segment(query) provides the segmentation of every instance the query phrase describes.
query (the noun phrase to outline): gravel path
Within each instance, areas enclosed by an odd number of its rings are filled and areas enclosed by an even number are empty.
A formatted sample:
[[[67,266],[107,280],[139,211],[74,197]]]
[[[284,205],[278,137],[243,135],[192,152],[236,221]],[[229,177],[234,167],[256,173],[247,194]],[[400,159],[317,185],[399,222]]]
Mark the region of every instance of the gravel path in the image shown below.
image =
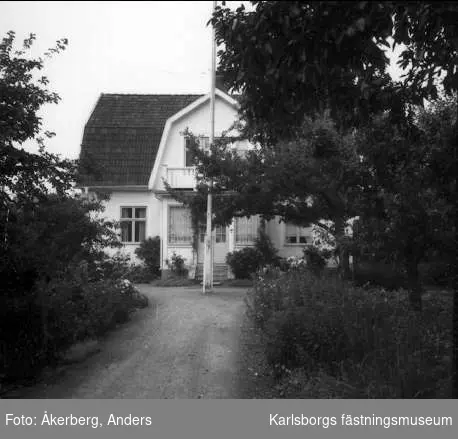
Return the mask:
[[[202,296],[198,288],[160,288],[148,286],[140,286],[141,291],[150,297],[154,305],[137,313],[130,322],[108,335],[100,344],[100,352],[80,363],[60,368],[44,382],[9,397],[32,398],[144,398],[164,399],[177,398],[242,398],[239,373],[243,361],[239,354],[240,328],[243,320],[244,308],[243,298],[246,288],[216,288],[214,295]]]

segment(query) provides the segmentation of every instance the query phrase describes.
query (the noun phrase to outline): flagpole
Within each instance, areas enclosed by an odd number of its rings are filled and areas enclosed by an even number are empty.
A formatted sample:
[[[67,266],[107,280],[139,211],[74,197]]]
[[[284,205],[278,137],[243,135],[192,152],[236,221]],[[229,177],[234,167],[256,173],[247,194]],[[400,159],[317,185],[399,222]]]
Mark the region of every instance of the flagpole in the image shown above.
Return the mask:
[[[204,260],[203,289],[203,295],[213,290],[213,252],[212,225],[212,201],[213,179],[210,179],[208,188],[207,203],[206,228],[206,240]],[[214,142],[215,126],[215,100],[216,78],[216,52],[215,29],[212,24],[212,48],[211,81],[210,104],[210,136],[209,138],[210,146],[212,146]],[[217,1],[213,0],[213,13],[216,9]]]

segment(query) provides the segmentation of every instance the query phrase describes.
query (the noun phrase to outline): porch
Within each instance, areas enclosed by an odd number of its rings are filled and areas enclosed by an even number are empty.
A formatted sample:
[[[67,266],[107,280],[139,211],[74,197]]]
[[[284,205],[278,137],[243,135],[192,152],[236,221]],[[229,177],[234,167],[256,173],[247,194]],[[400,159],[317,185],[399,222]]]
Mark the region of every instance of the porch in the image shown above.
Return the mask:
[[[172,199],[163,199],[162,222],[162,245],[161,256],[163,270],[169,269],[167,262],[171,260],[174,253],[183,257],[191,278],[201,279],[203,273],[203,268],[205,249],[205,235],[206,229],[205,225],[201,223],[196,237],[192,225],[192,220],[188,209]],[[228,253],[241,248],[254,245],[259,225],[259,217],[237,218],[228,226],[216,226],[212,233],[214,269],[214,279],[219,281],[229,279],[232,274],[226,263],[226,257]]]

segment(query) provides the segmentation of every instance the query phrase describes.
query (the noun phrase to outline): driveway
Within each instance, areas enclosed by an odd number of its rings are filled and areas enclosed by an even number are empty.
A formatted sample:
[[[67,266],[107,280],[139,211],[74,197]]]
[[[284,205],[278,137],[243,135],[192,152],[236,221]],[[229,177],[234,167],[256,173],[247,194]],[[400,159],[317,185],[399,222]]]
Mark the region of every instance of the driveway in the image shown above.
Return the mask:
[[[238,348],[240,329],[244,311],[243,297],[247,288],[216,288],[212,295],[203,296],[199,289],[186,287],[174,288],[160,288],[148,286],[140,286],[141,291],[151,298],[152,306],[135,314],[132,320],[107,336],[100,344],[100,351],[83,362],[59,369],[47,381],[9,397],[28,398],[130,398],[239,398],[238,379]]]

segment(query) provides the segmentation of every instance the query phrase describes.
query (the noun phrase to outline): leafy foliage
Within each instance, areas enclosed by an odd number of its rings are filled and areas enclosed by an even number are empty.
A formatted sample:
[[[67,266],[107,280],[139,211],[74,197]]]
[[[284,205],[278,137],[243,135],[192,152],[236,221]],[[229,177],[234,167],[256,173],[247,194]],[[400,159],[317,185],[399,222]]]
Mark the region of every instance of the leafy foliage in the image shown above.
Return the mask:
[[[209,179],[213,181],[214,211],[214,223],[228,225],[234,216],[249,216],[259,214],[268,220],[275,216],[285,221],[303,225],[315,224],[338,238],[338,252],[344,247],[345,227],[347,220],[356,214],[357,199],[359,191],[357,184],[360,173],[360,163],[353,134],[339,132],[327,113],[323,115],[306,119],[293,140],[281,142],[266,149],[253,150],[243,157],[226,142],[220,141],[211,146],[211,154],[201,150],[197,142],[187,144],[195,157],[198,173],[198,181],[197,190],[191,195],[168,189],[175,198],[189,206],[196,215],[203,215],[206,209]],[[327,225],[326,220],[331,220],[331,225]]]
[[[304,248],[303,252],[308,268],[313,272],[319,276],[323,270],[326,266],[328,260],[330,256],[330,253],[324,250],[321,250],[316,247],[312,245]]]
[[[181,276],[186,276],[188,271],[185,265],[185,260],[182,256],[177,254],[174,252],[171,257],[170,260],[166,259],[166,263],[172,272],[173,273],[178,276],[183,277]]]
[[[264,143],[275,143],[276,140],[290,138],[293,128],[301,125],[305,114],[310,116],[331,108],[333,118],[347,125],[355,123],[360,109],[365,112],[379,103],[372,95],[386,82],[385,71],[388,61],[383,49],[387,38],[392,32],[391,7],[381,2],[353,2],[345,4],[336,2],[304,2],[256,1],[254,11],[246,11],[242,4],[235,12],[228,7],[218,8],[211,20],[215,27],[217,43],[225,48],[219,51],[219,71],[223,76],[227,85],[242,94],[241,110],[243,119],[248,122],[248,132]]]
[[[367,289],[355,287],[331,275],[320,277],[313,276],[308,269],[296,269],[285,273],[272,271],[256,279],[254,287],[249,293],[247,300],[249,314],[256,326],[261,332],[266,358],[272,372],[277,378],[289,381],[300,375],[300,381],[295,384],[307,387],[307,383],[323,374],[342,384],[345,389],[345,397],[362,398],[417,398],[445,396],[450,397],[450,393],[440,393],[450,385],[448,370],[451,351],[451,320],[450,297],[435,296],[428,303],[423,315],[411,313],[405,291],[401,290],[390,293],[380,288]],[[303,392],[301,397],[314,397]],[[282,396],[289,398],[295,394],[290,393]],[[335,397],[343,397],[341,390]]]
[[[259,227],[258,234],[255,240],[255,248],[258,252],[261,257],[259,262],[260,266],[264,266],[271,265],[275,266],[279,264],[280,259],[278,255],[278,251],[275,247],[270,238],[263,227]]]
[[[364,202],[361,207],[361,217],[356,228],[359,247],[362,252],[377,253],[379,259],[398,264],[406,270],[413,301],[419,308],[421,304],[418,265],[432,249],[441,248],[444,253],[451,252],[456,238],[451,234],[453,218],[453,206],[449,197],[437,183],[437,178],[444,178],[443,171],[438,169],[437,160],[452,147],[454,126],[456,122],[456,105],[449,102],[448,118],[442,104],[437,103],[404,121],[382,116],[375,118],[371,126],[360,132],[358,141],[364,158],[363,164],[367,169]],[[435,105],[444,117],[442,122],[438,123]],[[449,181],[452,175],[445,178]]]
[[[38,113],[43,105],[60,101],[58,95],[48,90],[48,80],[38,75],[44,64],[43,58],[34,59],[29,53],[35,38],[34,34],[25,40],[21,50],[14,49],[15,33],[10,31],[0,44],[0,165],[0,276],[2,280],[2,293],[0,297],[0,324],[2,361],[0,365],[0,378],[12,380],[36,376],[43,366],[57,361],[59,354],[74,342],[99,335],[126,319],[134,308],[147,306],[147,299],[114,269],[107,278],[105,248],[120,246],[113,224],[100,217],[104,199],[88,198],[78,195],[75,190],[77,164],[44,151],[44,139],[51,137],[54,133],[42,132],[42,122]],[[39,150],[37,154],[27,152],[21,145],[28,140],[39,142]],[[67,40],[61,40],[44,55],[49,57],[65,49]]]
[[[452,94],[458,90],[458,72],[456,66],[456,58],[458,54],[458,42],[456,38],[458,31],[458,5],[453,2],[401,2],[393,2],[394,14],[394,32],[393,36],[395,43],[405,45],[399,63],[400,67],[407,70],[405,81],[409,88],[420,98],[429,98],[436,99],[439,95],[438,91],[442,89],[448,94]]]
[[[155,236],[157,237],[147,239],[142,242],[139,247],[135,251],[136,255],[142,260],[148,268],[153,276],[160,276],[160,236]]]
[[[14,204],[1,218],[4,233],[0,253],[0,274],[4,280],[0,301],[3,360],[0,374],[4,374],[9,379],[17,379],[35,375],[45,365],[57,359],[60,352],[75,342],[99,335],[127,318],[131,310],[139,306],[144,306],[148,302],[124,278],[125,270],[118,269],[122,264],[118,261],[109,261],[102,250],[110,245],[118,246],[117,237],[110,224],[94,216],[100,208],[100,203],[83,199],[62,197],[56,194],[31,205]]]
[[[56,191],[62,194],[71,189],[72,184],[67,175],[74,175],[76,168],[75,162],[63,159],[44,150],[44,141],[55,134],[51,132],[41,132],[42,121],[38,114],[39,109],[45,104],[56,104],[60,99],[58,95],[47,88],[49,82],[45,76],[38,76],[44,65],[43,58],[32,58],[29,53],[35,40],[35,35],[31,34],[24,42],[22,49],[14,49],[15,33],[10,30],[0,43],[0,93],[2,97],[0,104],[1,121],[0,140],[0,202],[4,205],[9,201],[25,198],[39,197],[51,191]],[[36,154],[27,152],[19,146],[27,140],[35,140],[40,146],[40,153]],[[67,39],[61,39],[45,54],[48,58],[66,49]]]
[[[236,279],[249,279],[259,269],[261,265],[262,255],[257,248],[251,247],[246,247],[239,250],[234,251],[227,254],[226,259],[227,264],[229,265]]]

